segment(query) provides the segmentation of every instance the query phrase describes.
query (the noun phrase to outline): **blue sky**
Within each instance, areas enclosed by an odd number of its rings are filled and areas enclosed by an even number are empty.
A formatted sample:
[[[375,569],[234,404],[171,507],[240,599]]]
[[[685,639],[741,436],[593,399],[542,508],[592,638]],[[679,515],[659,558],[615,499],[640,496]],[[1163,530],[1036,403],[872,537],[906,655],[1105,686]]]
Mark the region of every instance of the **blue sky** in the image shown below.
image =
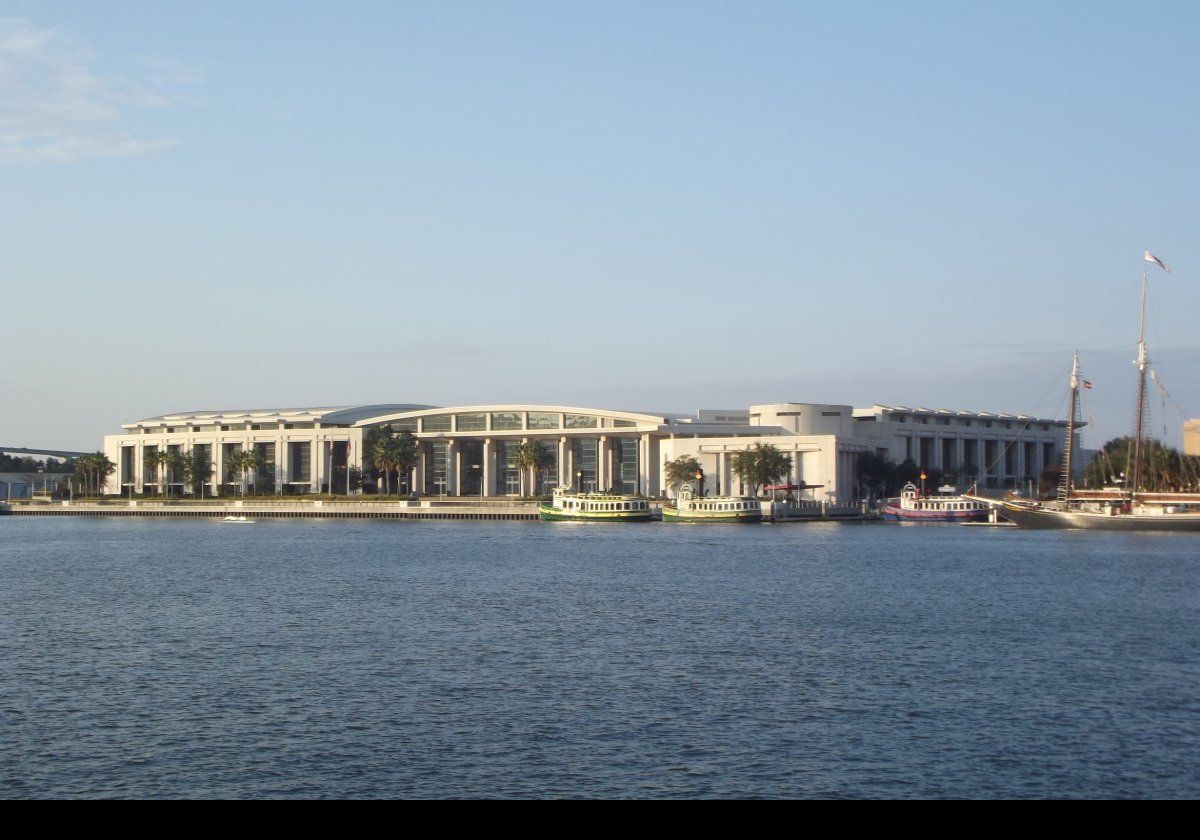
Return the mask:
[[[1152,276],[1151,349],[1172,398],[1155,406],[1155,432],[1177,439],[1180,416],[1200,416],[1200,244],[1199,5],[1194,3],[284,3],[0,2],[0,250],[7,354],[0,372],[0,444],[94,448],[123,421],[173,410],[404,401],[438,404],[531,401],[670,411],[792,400],[1056,413],[1071,350],[1083,352],[1098,440],[1124,433],[1132,417],[1132,351],[1142,250],[1150,248],[1176,270]]]

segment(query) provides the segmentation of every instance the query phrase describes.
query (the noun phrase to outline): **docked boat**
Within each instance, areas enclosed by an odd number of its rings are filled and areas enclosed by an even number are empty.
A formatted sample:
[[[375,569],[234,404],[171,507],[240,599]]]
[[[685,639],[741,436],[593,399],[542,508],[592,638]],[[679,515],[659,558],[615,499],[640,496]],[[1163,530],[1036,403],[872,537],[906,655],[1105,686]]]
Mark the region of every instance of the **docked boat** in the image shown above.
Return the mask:
[[[256,521],[244,515],[229,515],[224,517],[223,521],[227,523],[253,523]]]
[[[882,509],[882,515],[886,520],[909,522],[952,522],[957,523],[986,521],[990,508],[987,503],[972,497],[954,494],[953,489],[931,495],[923,495],[914,484],[910,483],[904,486],[899,497],[887,500]]]
[[[551,501],[539,503],[538,511],[540,519],[544,521],[627,522],[650,522],[653,514],[649,501],[634,496],[597,493],[577,493],[571,487],[563,486],[554,490]]]
[[[1200,492],[1165,492],[1152,487],[1145,453],[1146,445],[1145,427],[1147,378],[1158,379],[1151,369],[1145,337],[1145,320],[1148,264],[1155,264],[1167,271],[1166,265],[1147,251],[1143,267],[1139,339],[1137,345],[1137,405],[1131,449],[1124,472],[1125,482],[1122,486],[1091,490],[1076,488],[1073,483],[1075,434],[1080,425],[1080,387],[1091,387],[1080,375],[1079,356],[1076,352],[1069,380],[1070,405],[1059,488],[1053,500],[1009,498],[1004,501],[1005,515],[1020,526],[1035,528],[1134,531],[1200,531]]]
[[[762,504],[756,499],[745,497],[695,497],[692,486],[685,484],[681,488],[674,504],[668,503],[662,506],[662,518],[664,522],[708,523],[741,523],[750,524],[762,522],[763,517]]]

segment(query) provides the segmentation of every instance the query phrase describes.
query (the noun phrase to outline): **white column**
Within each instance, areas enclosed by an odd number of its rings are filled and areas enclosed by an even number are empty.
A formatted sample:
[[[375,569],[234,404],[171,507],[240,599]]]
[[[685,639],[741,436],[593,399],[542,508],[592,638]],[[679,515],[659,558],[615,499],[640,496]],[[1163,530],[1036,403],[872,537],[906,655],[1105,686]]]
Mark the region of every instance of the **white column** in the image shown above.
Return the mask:
[[[649,434],[642,434],[638,440],[638,490],[643,495],[650,495],[650,473]]]
[[[143,487],[144,453],[143,446],[139,443],[135,444],[134,463],[135,470],[133,474],[133,480],[135,487],[135,493],[140,494]]]
[[[493,469],[492,459],[493,459],[492,443],[491,439],[485,438],[482,447],[481,477],[482,485],[482,496],[489,496],[493,495],[492,483]]]
[[[445,479],[444,492],[448,496],[457,494],[457,461],[458,451],[454,446],[454,440],[447,440],[445,443],[446,447],[445,454]]]
[[[558,459],[557,457],[558,486],[571,483],[569,479],[563,478],[568,474],[567,453],[566,444],[567,438],[561,435],[558,442]]]
[[[325,477],[327,454],[327,443],[322,436],[316,436],[309,442],[310,452],[310,462],[312,462],[311,479],[311,490],[315,493],[321,492]]]
[[[607,477],[606,473],[607,457],[607,435],[600,435],[598,439],[596,466],[596,472],[595,489],[598,491],[607,487]]]

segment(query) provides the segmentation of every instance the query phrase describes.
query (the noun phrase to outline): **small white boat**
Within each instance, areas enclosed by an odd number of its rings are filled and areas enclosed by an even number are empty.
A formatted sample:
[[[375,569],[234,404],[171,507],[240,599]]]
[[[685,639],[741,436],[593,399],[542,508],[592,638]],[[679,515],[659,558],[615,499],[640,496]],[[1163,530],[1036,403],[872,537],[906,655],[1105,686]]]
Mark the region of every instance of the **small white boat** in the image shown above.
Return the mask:
[[[923,495],[911,482],[904,486],[899,498],[887,500],[881,513],[886,520],[911,522],[980,522],[987,519],[990,507],[988,503],[967,495],[955,495],[953,487],[941,487],[936,495]]]
[[[235,515],[231,515],[224,517],[223,521],[229,523],[253,523],[256,521],[244,515],[233,516]]]

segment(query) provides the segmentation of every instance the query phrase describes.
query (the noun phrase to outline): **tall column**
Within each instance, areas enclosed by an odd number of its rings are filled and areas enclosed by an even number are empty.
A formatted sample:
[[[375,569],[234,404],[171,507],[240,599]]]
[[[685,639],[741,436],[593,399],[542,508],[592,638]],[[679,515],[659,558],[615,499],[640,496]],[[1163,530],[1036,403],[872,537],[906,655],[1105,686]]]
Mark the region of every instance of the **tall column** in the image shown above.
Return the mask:
[[[320,494],[325,478],[327,455],[327,443],[321,436],[315,436],[309,443],[310,453],[311,479],[310,484],[312,492]]]
[[[607,435],[601,435],[598,439],[597,449],[595,490],[599,491],[607,487],[607,476],[606,472],[607,458],[607,446],[608,440]]]
[[[583,489],[576,486],[575,469],[575,449],[568,441],[566,445],[567,459],[567,479],[566,484],[577,490]],[[568,440],[564,437],[564,441]]]
[[[287,479],[287,458],[288,454],[285,437],[280,435],[276,437],[275,444],[276,455],[275,464],[275,492],[280,494]]]
[[[445,480],[444,491],[447,496],[453,495],[457,495],[458,483],[458,460],[459,450],[455,447],[452,439],[445,442],[446,447],[445,454]]]
[[[419,494],[424,495],[427,489],[426,477],[427,475],[428,449],[428,443],[418,443],[418,464],[416,470],[416,490]]]
[[[649,471],[650,467],[649,434],[642,434],[638,440],[638,485],[637,489],[640,494],[645,495],[650,495],[650,476]]]
[[[218,436],[214,439],[213,448],[213,455],[212,459],[214,472],[212,480],[214,497],[218,494],[222,479],[224,469],[223,446],[222,439]]]
[[[492,484],[493,468],[492,461],[493,457],[492,442],[490,438],[485,438],[482,445],[481,468],[482,496],[493,496],[493,488]]]
[[[560,436],[558,443],[558,455],[556,464],[558,476],[557,486],[561,486],[564,484],[571,484],[570,480],[565,478],[567,474],[568,466],[566,462],[566,442],[567,440],[565,436]]]

